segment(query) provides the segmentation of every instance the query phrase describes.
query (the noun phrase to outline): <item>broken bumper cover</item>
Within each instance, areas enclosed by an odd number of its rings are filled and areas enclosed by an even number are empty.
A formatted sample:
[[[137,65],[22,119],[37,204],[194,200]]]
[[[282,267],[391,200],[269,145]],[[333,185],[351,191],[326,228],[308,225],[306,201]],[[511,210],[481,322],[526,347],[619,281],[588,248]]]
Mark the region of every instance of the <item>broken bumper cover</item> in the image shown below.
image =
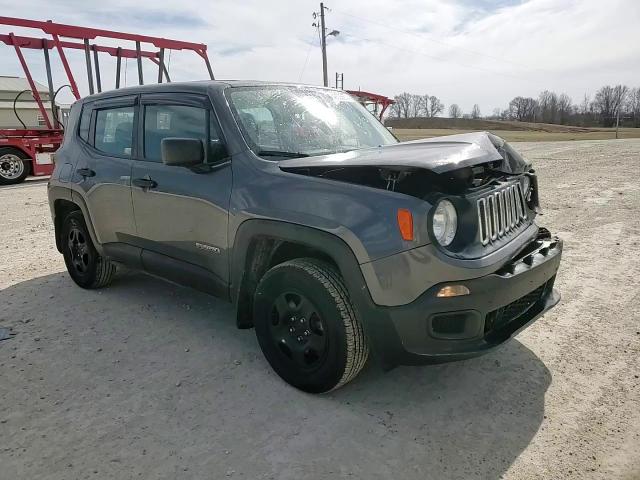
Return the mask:
[[[514,336],[559,302],[561,296],[553,287],[561,256],[563,244],[560,239],[550,237],[547,232],[531,242],[515,259],[494,273],[473,279],[435,285],[409,304],[395,307],[382,307],[372,339],[376,350],[382,351],[384,363],[390,366],[446,362],[468,358],[483,354]],[[442,286],[452,284],[465,285],[470,291],[470,295],[442,298],[435,296]]]

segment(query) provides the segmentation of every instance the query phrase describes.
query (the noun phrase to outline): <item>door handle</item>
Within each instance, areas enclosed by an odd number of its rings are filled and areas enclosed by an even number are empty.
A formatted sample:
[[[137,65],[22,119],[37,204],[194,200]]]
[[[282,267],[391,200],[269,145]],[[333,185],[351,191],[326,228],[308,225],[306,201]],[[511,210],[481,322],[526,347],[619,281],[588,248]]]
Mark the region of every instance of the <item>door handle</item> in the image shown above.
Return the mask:
[[[96,175],[96,172],[91,169],[87,168],[80,168],[76,170],[77,173],[83,177],[92,177]]]
[[[144,189],[148,189],[157,187],[158,183],[153,180],[147,176],[148,177],[141,178],[137,178],[132,180],[133,185],[140,187]]]

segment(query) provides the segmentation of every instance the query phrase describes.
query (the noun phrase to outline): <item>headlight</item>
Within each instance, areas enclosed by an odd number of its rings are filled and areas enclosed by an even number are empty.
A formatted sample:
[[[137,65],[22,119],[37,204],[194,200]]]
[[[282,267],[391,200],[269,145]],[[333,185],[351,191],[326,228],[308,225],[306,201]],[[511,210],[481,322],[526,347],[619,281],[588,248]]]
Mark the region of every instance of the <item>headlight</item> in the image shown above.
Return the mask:
[[[456,234],[457,228],[457,214],[454,205],[449,200],[443,199],[437,205],[433,215],[433,234],[440,245],[447,246],[452,242]]]

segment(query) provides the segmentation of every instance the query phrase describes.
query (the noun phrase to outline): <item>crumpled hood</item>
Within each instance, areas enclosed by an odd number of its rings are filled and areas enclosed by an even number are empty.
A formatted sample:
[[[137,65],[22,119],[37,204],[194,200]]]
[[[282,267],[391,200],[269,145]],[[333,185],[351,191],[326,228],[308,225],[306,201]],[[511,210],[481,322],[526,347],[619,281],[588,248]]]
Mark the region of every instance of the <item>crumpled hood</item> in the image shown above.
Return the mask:
[[[282,169],[305,167],[309,168],[328,167],[359,167],[370,166],[390,168],[390,169],[411,167],[427,169],[437,174],[465,167],[501,160],[501,165],[495,169],[508,173],[520,174],[530,169],[530,163],[525,160],[501,138],[487,132],[473,132],[405,142],[373,148],[362,149],[336,154],[283,160],[278,163]]]

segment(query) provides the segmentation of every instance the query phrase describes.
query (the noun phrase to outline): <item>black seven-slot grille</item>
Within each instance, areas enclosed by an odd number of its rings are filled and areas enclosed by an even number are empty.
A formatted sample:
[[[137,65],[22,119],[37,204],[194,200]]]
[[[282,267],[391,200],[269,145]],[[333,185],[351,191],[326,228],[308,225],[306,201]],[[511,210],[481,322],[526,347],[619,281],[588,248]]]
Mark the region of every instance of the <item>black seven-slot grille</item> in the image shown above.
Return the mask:
[[[527,219],[527,210],[521,184],[517,182],[498,189],[478,199],[477,204],[480,239],[483,245],[496,241],[514,230]]]

